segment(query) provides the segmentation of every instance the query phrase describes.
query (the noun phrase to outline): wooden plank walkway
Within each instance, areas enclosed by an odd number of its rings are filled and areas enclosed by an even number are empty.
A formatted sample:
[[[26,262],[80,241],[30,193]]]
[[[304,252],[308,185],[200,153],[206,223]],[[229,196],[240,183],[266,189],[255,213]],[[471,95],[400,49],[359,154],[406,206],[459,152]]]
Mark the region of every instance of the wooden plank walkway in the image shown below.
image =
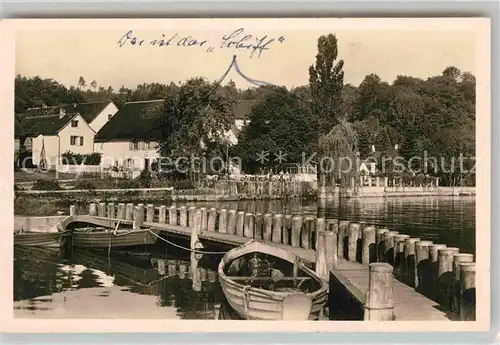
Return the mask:
[[[411,287],[401,282],[393,277],[394,301],[394,310],[395,320],[400,321],[449,321],[451,320],[446,313],[438,309],[438,304],[417,292]],[[332,273],[348,290],[355,298],[364,303],[365,299],[365,293],[368,289],[369,279],[369,273],[368,266],[359,263],[342,260],[337,267]]]
[[[451,320],[446,313],[437,308],[438,304],[417,292],[411,287],[393,277],[394,299],[394,311],[395,319],[399,321],[449,321]],[[365,292],[367,291],[369,282],[369,271],[368,266],[355,262],[351,262],[344,260],[339,260],[337,267],[332,273],[346,288],[357,300],[364,304],[365,300]],[[249,238],[243,237],[237,235],[212,231],[205,231],[198,235],[199,239],[229,245],[238,246],[249,241]],[[189,237],[191,236],[191,228],[177,225],[160,223],[144,222],[145,227],[161,229],[169,233]],[[310,249],[296,248],[283,244],[271,242],[266,243],[289,250],[306,262],[311,264],[315,264],[315,251]]]

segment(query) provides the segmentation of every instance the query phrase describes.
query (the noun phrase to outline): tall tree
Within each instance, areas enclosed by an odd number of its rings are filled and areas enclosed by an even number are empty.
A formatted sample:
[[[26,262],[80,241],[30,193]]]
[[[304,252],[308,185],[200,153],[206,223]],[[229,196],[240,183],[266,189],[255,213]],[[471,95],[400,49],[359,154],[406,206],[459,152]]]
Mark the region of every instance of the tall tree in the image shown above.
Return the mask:
[[[161,123],[163,136],[161,143],[161,151],[165,156],[191,158],[199,159],[203,157],[209,158],[213,155],[220,155],[222,148],[228,146],[228,141],[226,133],[234,122],[233,105],[224,96],[220,87],[201,78],[192,78],[187,81],[175,92],[166,98],[164,104],[164,115]],[[198,168],[199,161],[193,161],[189,168],[191,178],[195,177],[194,170]]]
[[[344,114],[342,114],[342,93],[344,77],[343,67],[344,61],[339,59],[337,62],[338,50],[336,35],[330,34],[320,36],[317,43],[317,52],[315,65],[309,67],[309,83],[312,100],[311,107],[312,113],[316,118],[316,124],[319,135],[328,133]]]
[[[86,82],[83,76],[80,76],[78,82],[78,86],[80,89],[84,89],[86,86]]]
[[[303,100],[300,93],[291,92],[281,87],[274,87],[271,92],[266,95],[264,99],[253,106],[249,117],[250,123],[243,128],[238,137],[238,144],[232,150],[232,154],[241,158],[245,171],[251,173],[258,172],[260,168],[269,169],[273,167],[273,171],[280,171],[285,163],[298,163],[311,158],[310,144],[317,139],[316,129],[310,126],[310,113],[309,104]]]

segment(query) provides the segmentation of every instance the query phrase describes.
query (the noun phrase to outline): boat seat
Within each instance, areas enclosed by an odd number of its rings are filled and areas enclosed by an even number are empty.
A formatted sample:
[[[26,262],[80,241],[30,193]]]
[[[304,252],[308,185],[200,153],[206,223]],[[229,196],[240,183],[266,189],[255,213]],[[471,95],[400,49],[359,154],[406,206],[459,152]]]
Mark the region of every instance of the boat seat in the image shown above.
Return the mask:
[[[288,295],[283,301],[282,304],[282,320],[307,320],[310,314],[312,306],[312,300],[307,295],[302,293]]]

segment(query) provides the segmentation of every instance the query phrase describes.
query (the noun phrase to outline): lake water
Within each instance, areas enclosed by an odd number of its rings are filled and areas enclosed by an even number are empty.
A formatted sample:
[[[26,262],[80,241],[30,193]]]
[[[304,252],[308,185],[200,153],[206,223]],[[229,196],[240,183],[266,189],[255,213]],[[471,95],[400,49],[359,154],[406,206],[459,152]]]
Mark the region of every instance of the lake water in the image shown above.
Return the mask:
[[[58,251],[38,248],[14,248],[14,309],[16,317],[70,318],[122,318],[205,319],[216,319],[224,299],[217,281],[216,267],[220,257],[205,256],[198,261],[193,259],[185,252],[158,243],[147,248],[137,248],[141,252],[149,252],[140,256],[113,254],[108,257],[106,252],[77,251],[71,261],[60,258]],[[202,206],[237,209],[252,212],[304,213],[342,219],[361,221],[380,226],[385,226],[401,233],[459,247],[461,252],[475,253],[475,197],[407,197],[401,198],[344,200],[341,204],[332,201],[319,204],[314,201],[295,201],[286,203],[279,201],[257,202],[223,202],[206,204]]]

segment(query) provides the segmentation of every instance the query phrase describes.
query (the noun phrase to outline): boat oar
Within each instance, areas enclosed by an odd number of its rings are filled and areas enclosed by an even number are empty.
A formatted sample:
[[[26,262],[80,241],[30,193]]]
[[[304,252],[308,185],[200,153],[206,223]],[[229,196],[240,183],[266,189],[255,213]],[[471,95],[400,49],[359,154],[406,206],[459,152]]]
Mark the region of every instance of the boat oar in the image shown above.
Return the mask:
[[[283,300],[282,307],[282,320],[308,320],[309,318],[312,306],[312,300],[307,295],[303,294],[293,294],[288,296]]]

